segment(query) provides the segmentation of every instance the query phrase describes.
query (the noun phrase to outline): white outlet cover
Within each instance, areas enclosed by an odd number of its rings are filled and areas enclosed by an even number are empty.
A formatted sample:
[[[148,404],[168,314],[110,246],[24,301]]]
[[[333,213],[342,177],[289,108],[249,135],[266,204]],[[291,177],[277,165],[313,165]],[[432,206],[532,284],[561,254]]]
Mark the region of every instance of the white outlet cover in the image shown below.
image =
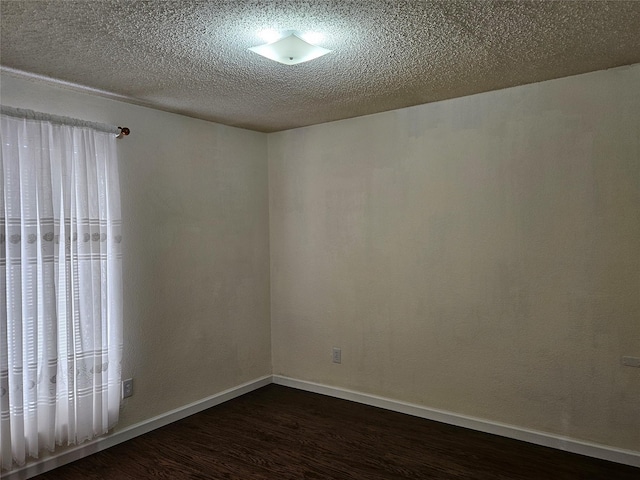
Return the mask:
[[[341,349],[337,347],[333,347],[332,355],[332,359],[333,363],[337,363],[340,364],[341,362]]]
[[[122,381],[122,399],[127,398],[132,396],[133,394],[133,379],[126,379]]]
[[[640,357],[624,356],[622,358],[622,364],[626,366],[633,367],[640,367]]]

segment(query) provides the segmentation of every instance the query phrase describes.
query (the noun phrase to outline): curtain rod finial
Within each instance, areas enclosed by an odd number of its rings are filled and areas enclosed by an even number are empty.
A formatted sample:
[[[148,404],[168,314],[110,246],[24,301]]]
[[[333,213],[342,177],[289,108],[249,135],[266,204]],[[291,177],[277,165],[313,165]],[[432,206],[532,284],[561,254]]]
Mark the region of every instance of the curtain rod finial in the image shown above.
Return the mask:
[[[120,139],[124,137],[124,136],[128,136],[130,133],[130,129],[126,127],[117,127],[120,131],[120,133],[115,137],[119,139]]]

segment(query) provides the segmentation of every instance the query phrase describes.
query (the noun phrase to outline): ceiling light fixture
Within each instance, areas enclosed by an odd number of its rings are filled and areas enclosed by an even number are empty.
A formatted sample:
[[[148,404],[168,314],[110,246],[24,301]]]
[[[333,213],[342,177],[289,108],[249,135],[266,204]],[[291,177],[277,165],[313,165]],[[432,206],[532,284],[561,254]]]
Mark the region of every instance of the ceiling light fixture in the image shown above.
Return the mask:
[[[304,40],[295,34],[291,33],[273,42],[258,46],[249,48],[249,50],[270,59],[286,65],[293,65],[305,62],[319,57],[331,52],[330,50],[314,45]]]
[[[258,36],[264,41],[268,43],[274,42],[278,40],[283,36],[279,32],[274,29],[266,29],[259,32],[258,31]]]

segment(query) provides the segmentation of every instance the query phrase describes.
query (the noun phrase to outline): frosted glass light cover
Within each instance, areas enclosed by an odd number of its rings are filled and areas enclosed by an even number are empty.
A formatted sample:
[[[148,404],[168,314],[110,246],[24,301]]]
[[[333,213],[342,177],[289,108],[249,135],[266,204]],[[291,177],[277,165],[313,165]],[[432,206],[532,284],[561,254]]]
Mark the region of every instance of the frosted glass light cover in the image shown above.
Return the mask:
[[[292,65],[308,61],[320,57],[332,51],[330,50],[310,44],[293,33],[274,42],[254,47],[247,49],[260,55],[283,64]]]

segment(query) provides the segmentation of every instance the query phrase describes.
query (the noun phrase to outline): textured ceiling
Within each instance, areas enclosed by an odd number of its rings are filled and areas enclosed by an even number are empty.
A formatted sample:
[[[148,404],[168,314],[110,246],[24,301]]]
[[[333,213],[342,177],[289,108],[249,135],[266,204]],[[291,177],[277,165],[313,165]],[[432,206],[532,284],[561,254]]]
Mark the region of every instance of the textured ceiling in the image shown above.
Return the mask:
[[[0,62],[2,66],[89,87],[127,97],[130,101],[229,125],[269,132],[373,113],[549,79],[640,62],[640,1],[408,1],[397,0],[151,1],[78,1],[64,0],[32,1],[0,0]],[[320,44],[334,52],[310,62],[292,66],[275,63],[246,50],[263,42],[257,32],[266,29],[321,32],[325,38]]]

